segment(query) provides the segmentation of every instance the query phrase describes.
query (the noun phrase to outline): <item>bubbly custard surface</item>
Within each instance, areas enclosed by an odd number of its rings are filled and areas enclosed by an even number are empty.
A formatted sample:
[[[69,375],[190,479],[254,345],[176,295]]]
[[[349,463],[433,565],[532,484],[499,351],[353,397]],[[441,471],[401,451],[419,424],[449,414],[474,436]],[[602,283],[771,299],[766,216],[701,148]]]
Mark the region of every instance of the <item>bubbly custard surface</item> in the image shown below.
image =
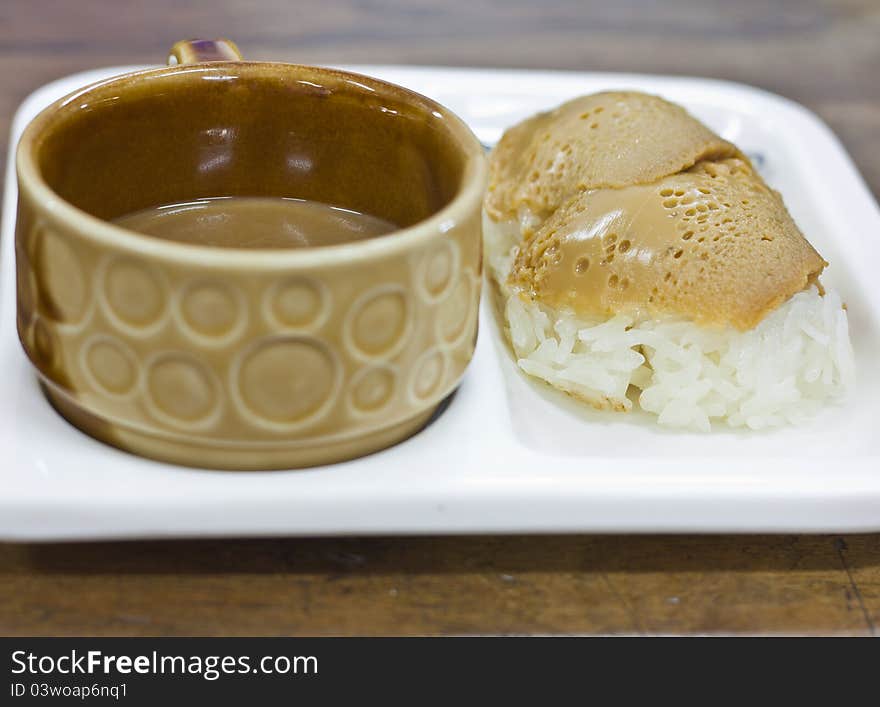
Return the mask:
[[[615,313],[676,314],[703,324],[731,325],[744,331],[753,327],[767,314],[795,293],[815,283],[826,263],[802,235],[776,192],[768,187],[747,161],[734,158],[713,163],[703,162],[693,168],[649,184],[637,184],[621,188],[585,190],[564,204],[521,245],[511,278],[532,297],[555,307],[569,307],[583,316],[606,317]]]
[[[290,198],[233,196],[198,199],[153,207],[127,214],[113,221],[119,226],[161,239],[196,245],[251,249],[301,248],[334,245],[367,239],[389,233],[397,229],[395,224],[374,216],[314,201]]]

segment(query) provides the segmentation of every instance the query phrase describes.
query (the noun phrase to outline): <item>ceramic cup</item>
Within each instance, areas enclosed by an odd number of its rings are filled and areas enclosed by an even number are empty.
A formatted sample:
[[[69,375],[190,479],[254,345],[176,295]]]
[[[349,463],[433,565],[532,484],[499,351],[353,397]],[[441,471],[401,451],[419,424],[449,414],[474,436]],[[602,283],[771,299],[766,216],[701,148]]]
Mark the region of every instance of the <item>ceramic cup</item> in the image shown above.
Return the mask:
[[[136,72],[96,83],[47,107],[26,129],[17,152],[19,197],[16,244],[19,337],[51,403],[69,421],[95,438],[144,456],[198,467],[244,469],[301,467],[356,457],[396,443],[421,428],[458,383],[474,351],[481,278],[480,205],[486,172],[481,145],[462,121],[439,104],[403,88],[365,76],[310,66],[238,61],[231,42],[192,42],[175,44],[169,67]],[[255,250],[201,246],[153,238],[113,225],[112,219],[150,206],[223,195],[296,197],[324,202],[375,215],[399,225],[399,230],[368,240],[315,248]]]

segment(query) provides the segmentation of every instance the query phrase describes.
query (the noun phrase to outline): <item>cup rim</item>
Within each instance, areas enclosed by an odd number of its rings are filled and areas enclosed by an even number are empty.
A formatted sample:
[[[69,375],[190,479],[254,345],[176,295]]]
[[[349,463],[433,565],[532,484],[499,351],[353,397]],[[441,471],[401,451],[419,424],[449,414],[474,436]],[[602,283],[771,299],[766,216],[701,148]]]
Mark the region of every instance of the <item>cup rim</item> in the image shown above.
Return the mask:
[[[137,70],[95,82],[62,97],[41,111],[26,127],[17,147],[16,164],[19,186],[26,186],[47,212],[75,228],[83,237],[115,250],[121,249],[156,258],[182,263],[242,268],[279,269],[294,267],[314,267],[355,259],[361,260],[393,255],[451,229],[472,203],[482,201],[487,174],[487,166],[482,145],[469,127],[457,114],[427,96],[390,82],[359,73],[325,67],[281,62],[237,61],[198,63]],[[383,90],[423,104],[444,117],[465,158],[460,185],[450,201],[421,221],[380,236],[353,242],[304,248],[278,248],[252,249],[190,244],[158,238],[123,227],[90,214],[62,198],[46,183],[35,161],[34,145],[41,132],[51,123],[55,111],[92,92],[109,86],[178,73],[194,73],[227,72],[234,69],[306,72]]]

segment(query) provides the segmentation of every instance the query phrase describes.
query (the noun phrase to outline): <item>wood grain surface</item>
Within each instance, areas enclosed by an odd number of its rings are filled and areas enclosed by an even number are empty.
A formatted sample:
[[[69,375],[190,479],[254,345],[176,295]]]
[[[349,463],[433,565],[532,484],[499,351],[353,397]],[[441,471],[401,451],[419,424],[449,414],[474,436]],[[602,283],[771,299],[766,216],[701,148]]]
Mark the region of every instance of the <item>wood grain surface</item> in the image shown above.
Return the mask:
[[[749,633],[877,635],[880,618],[880,535],[855,536],[638,537],[626,536],[216,540],[50,545],[0,544],[0,635],[176,635],[606,633],[616,634]],[[356,62],[555,68],[705,75],[750,83],[798,100],[825,118],[850,151],[875,195],[880,193],[880,4],[877,0],[685,1],[565,2],[381,0],[341,1],[242,0],[118,2],[107,0],[1,0],[0,5],[0,135],[7,135],[13,110],[27,94],[45,82],[83,69],[111,65],[161,62],[173,41],[188,36],[232,36],[249,58],[316,63]]]

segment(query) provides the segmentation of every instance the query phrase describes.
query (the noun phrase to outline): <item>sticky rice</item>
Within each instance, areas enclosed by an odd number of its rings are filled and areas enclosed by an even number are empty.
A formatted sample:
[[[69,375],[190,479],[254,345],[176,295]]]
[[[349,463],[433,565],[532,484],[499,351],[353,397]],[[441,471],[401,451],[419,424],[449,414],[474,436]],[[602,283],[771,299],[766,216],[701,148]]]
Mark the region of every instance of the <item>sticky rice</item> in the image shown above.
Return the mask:
[[[519,220],[497,222],[486,216],[484,230],[488,272],[497,287],[507,333],[518,365],[524,372],[600,409],[630,411],[634,405],[655,416],[660,425],[708,432],[714,423],[760,430],[809,419],[826,401],[841,397],[854,380],[854,364],[846,313],[838,294],[830,289],[823,294],[815,283],[790,297],[752,328],[743,330],[730,326],[705,326],[683,316],[629,313],[603,317],[584,317],[565,307],[555,307],[532,299],[509,281],[522,240]]]

